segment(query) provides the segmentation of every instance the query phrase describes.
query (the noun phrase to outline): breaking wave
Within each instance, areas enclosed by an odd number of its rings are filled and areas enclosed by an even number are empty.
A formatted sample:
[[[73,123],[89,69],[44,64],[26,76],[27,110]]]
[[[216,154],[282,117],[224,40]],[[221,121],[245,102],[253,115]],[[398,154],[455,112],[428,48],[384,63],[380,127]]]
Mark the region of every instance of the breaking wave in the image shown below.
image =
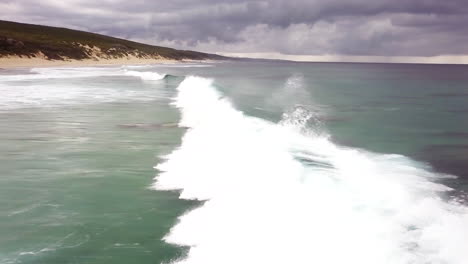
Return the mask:
[[[155,167],[160,171],[152,187],[161,190],[180,190],[180,198],[204,200],[203,205],[183,215],[165,238],[168,243],[190,247],[186,256],[173,262],[186,264],[235,263],[303,263],[418,264],[436,263],[455,264],[468,263],[468,209],[462,205],[442,198],[450,188],[436,182],[447,175],[433,173],[425,166],[401,155],[373,153],[337,145],[322,133],[305,133],[303,125],[309,114],[301,108],[285,115],[278,124],[246,115],[235,109],[231,103],[216,90],[211,80],[197,77],[187,77],[179,86],[173,105],[180,109],[182,115],[179,125],[189,128],[183,138],[181,146],[165,157],[165,161]]]
[[[141,78],[142,80],[153,81],[161,80],[165,78],[166,76],[166,74],[161,74],[154,72],[150,72],[134,71],[126,70],[125,73],[125,75],[137,77]]]

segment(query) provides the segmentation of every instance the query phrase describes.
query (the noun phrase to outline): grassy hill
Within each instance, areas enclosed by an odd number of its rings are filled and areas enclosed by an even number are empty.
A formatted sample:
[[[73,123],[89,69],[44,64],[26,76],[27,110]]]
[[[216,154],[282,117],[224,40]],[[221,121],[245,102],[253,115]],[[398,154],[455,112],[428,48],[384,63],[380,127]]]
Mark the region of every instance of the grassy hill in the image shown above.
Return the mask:
[[[28,24],[5,21],[0,20],[0,57],[9,56],[18,56],[35,57],[42,53],[46,59],[53,60],[76,59],[74,60],[93,59],[102,59],[123,58],[128,56],[132,56],[140,58],[158,58],[162,57],[168,59],[180,60],[185,59],[201,60],[208,59],[227,59],[224,57],[216,55],[192,51],[180,50],[164,47],[149,45],[108,36],[87,32],[62,28]]]

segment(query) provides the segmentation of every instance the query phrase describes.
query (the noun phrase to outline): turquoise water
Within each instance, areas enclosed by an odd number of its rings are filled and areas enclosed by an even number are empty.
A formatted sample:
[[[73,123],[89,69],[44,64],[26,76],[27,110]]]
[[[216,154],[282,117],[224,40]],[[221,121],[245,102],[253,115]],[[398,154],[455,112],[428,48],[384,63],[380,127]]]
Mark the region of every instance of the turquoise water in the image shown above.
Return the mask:
[[[179,143],[183,130],[172,126],[165,127],[160,125],[178,121],[178,113],[167,107],[171,83],[143,83],[140,79],[129,77],[97,77],[92,78],[46,79],[37,81],[5,82],[2,93],[10,89],[36,85],[52,86],[53,91],[71,95],[47,100],[58,94],[49,95],[38,86],[35,98],[29,94],[20,94],[23,98],[29,96],[34,98],[22,105],[13,105],[18,97],[9,100],[5,98],[0,116],[2,124],[0,140],[2,148],[0,190],[0,228],[2,232],[0,243],[0,263],[129,263],[136,259],[143,263],[173,259],[180,251],[160,240],[180,214],[193,203],[178,200],[176,193],[155,192],[148,189],[155,173],[152,167],[158,160],[158,156],[168,152]],[[132,99],[120,97],[119,90],[137,93]],[[101,96],[91,90],[112,87]],[[80,90],[83,85],[87,90]]]
[[[0,77],[0,147],[0,263],[165,263],[184,259],[189,263],[249,263],[289,261],[293,263],[341,263],[340,255],[351,263],[385,263],[460,263],[468,259],[464,234],[468,234],[468,220],[464,202],[464,192],[468,187],[468,121],[468,66],[298,63],[227,62],[213,64],[156,65],[128,67],[52,68],[2,71]],[[441,185],[430,185],[430,181],[454,188],[448,191]],[[333,258],[330,250],[342,253]],[[424,222],[424,218],[433,220],[435,224]],[[195,200],[210,200],[205,205]]]

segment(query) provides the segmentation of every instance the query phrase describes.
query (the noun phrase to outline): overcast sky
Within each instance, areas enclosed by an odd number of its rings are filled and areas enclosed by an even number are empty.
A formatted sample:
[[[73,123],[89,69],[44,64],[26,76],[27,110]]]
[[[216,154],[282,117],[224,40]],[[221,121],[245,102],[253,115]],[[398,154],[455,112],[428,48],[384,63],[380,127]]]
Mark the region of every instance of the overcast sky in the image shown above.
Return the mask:
[[[24,0],[0,0],[0,19],[73,28],[125,38],[170,47],[231,54],[274,57],[281,56],[292,58],[364,58],[377,56],[384,58],[424,57],[443,58],[467,58],[468,52],[468,0],[266,0],[260,1],[222,0]]]

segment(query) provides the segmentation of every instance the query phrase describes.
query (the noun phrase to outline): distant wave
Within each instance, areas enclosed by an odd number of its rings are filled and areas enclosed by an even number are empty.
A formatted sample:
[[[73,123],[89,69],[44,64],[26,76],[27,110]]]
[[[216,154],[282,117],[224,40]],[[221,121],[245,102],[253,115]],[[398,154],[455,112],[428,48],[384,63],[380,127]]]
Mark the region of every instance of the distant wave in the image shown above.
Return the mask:
[[[137,77],[141,78],[142,80],[153,81],[161,80],[165,78],[166,76],[166,74],[160,74],[155,72],[141,71],[134,71],[126,70],[125,73],[125,75]]]
[[[143,80],[162,80],[166,75],[150,71],[143,71],[127,70],[126,68],[110,67],[62,67],[60,68],[33,68],[28,72],[20,74],[8,75],[2,75],[1,81],[17,81],[34,80],[57,79],[84,78],[90,78],[110,76],[132,76],[141,78]]]
[[[151,67],[155,67],[174,68],[199,68],[210,67],[214,67],[214,64],[209,64],[203,63],[203,64],[185,63],[176,63],[172,64],[159,64],[151,65]]]
[[[229,100],[217,91],[211,80],[197,77],[187,77],[179,86],[173,105],[180,109],[182,115],[179,125],[190,128],[183,137],[181,146],[165,157],[165,161],[155,167],[160,171],[152,187],[161,190],[180,190],[180,199],[208,200],[202,206],[183,215],[165,238],[168,243],[191,247],[186,257],[174,262],[187,264],[292,263],[342,264],[347,263],[374,264],[389,263],[420,264],[435,263],[458,264],[468,263],[468,209],[456,201],[446,201],[439,197],[451,189],[434,181],[447,176],[431,172],[425,166],[401,155],[379,154],[333,144],[323,132],[307,131],[303,125],[308,115],[303,108],[285,115],[282,121],[277,124],[245,115],[233,107]]]
[[[119,76],[134,76],[143,80],[156,81],[165,78],[167,74],[162,74],[154,72],[125,71],[119,68],[112,67],[108,68],[94,67],[81,67],[77,68],[40,68],[31,70],[32,73],[23,73],[11,75],[2,75],[0,79],[0,110],[4,110],[37,107],[52,107],[79,104],[87,104],[102,103],[120,101],[142,101],[155,100],[161,98],[167,98],[166,92],[160,89],[149,89],[135,86],[119,85],[108,86],[104,85],[96,85],[95,79],[90,79],[89,82],[78,81],[67,81],[72,78],[94,78],[106,76],[118,77]],[[54,80],[68,80],[65,82],[57,82]],[[156,88],[161,86],[154,85]]]
[[[29,72],[22,73],[18,74],[4,75],[1,76],[0,81],[19,81],[34,80],[57,79],[84,78],[104,76],[113,76],[122,75],[123,73],[114,67],[74,67],[48,68],[31,68]]]

